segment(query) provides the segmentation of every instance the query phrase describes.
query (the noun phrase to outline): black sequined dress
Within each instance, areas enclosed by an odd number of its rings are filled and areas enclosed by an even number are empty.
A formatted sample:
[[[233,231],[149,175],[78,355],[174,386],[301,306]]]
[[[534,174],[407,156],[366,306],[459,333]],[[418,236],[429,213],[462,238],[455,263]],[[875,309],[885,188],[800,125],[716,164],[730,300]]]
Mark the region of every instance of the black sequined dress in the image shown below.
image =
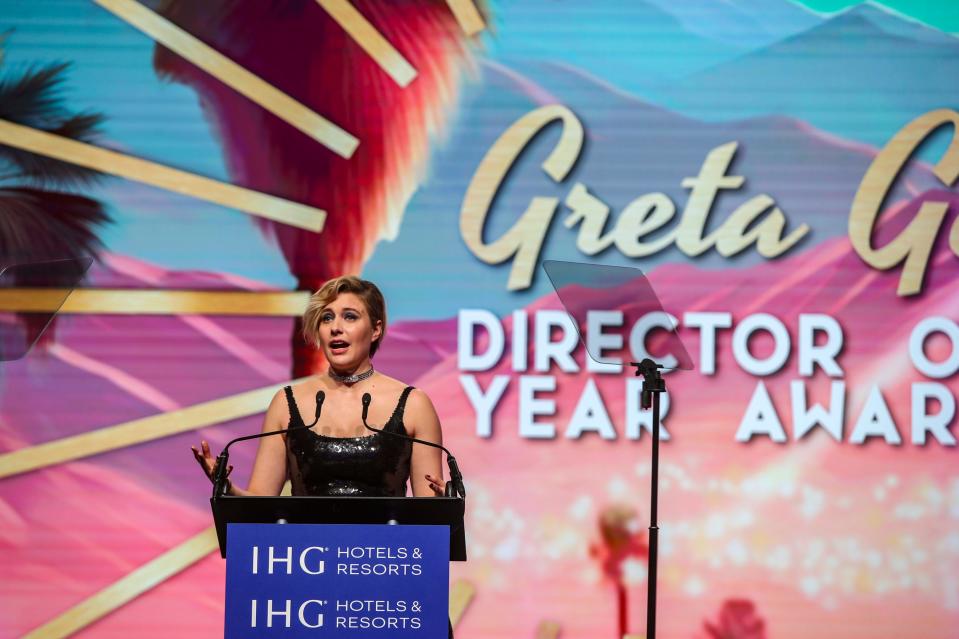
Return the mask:
[[[368,436],[345,438],[320,435],[310,430],[303,429],[290,433],[287,437],[288,466],[293,495],[314,496],[405,496],[410,470],[411,442],[379,433],[373,433]],[[391,417],[383,427],[384,431],[407,435],[403,420],[405,403],[413,387],[408,386],[403,391]],[[291,387],[284,387],[290,414],[289,429],[305,425],[295,402]]]

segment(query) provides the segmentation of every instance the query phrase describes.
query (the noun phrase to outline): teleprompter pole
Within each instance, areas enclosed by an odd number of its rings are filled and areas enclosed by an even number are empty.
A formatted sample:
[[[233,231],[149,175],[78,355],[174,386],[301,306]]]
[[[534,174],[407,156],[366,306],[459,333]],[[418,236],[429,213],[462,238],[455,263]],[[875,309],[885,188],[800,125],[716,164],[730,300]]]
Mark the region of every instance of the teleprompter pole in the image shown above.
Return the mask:
[[[636,368],[635,375],[643,377],[641,405],[644,409],[653,408],[653,430],[651,460],[651,485],[649,539],[647,605],[647,622],[646,639],[656,639],[656,600],[658,537],[658,474],[660,431],[660,394],[665,392],[665,384],[660,372],[662,366],[648,358],[639,363],[630,362]]]

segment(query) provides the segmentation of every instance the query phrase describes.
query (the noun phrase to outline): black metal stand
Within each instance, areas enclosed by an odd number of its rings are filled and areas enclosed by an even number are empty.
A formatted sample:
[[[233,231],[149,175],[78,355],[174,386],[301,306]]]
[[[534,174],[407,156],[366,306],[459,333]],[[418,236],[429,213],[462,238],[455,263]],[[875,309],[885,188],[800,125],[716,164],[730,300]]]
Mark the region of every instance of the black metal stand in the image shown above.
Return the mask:
[[[629,363],[636,368],[635,375],[644,377],[641,400],[641,407],[645,409],[653,408],[653,427],[651,461],[651,486],[649,540],[647,606],[647,620],[646,639],[655,639],[656,631],[656,595],[657,573],[658,530],[658,472],[660,429],[660,393],[665,392],[665,384],[660,372],[662,366],[647,358],[640,362]]]

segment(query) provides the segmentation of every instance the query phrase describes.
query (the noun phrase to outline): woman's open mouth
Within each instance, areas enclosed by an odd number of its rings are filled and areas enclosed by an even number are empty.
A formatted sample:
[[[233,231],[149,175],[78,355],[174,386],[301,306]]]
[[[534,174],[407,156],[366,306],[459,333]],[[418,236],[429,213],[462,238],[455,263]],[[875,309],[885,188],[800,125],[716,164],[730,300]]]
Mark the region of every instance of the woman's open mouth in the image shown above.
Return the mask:
[[[334,354],[342,354],[348,349],[349,345],[348,343],[342,340],[334,340],[329,343],[330,350]]]

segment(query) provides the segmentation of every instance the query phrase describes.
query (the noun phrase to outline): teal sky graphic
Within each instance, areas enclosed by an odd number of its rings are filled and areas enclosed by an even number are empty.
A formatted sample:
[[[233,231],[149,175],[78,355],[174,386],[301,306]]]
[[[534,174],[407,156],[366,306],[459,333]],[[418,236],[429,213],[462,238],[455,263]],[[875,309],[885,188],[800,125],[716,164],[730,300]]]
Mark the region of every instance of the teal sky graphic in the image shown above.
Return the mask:
[[[959,4],[954,0],[885,0],[881,2],[862,2],[854,0],[794,0],[795,2],[820,13],[831,13],[839,11],[861,4],[873,4],[882,6],[946,32],[959,34]]]

